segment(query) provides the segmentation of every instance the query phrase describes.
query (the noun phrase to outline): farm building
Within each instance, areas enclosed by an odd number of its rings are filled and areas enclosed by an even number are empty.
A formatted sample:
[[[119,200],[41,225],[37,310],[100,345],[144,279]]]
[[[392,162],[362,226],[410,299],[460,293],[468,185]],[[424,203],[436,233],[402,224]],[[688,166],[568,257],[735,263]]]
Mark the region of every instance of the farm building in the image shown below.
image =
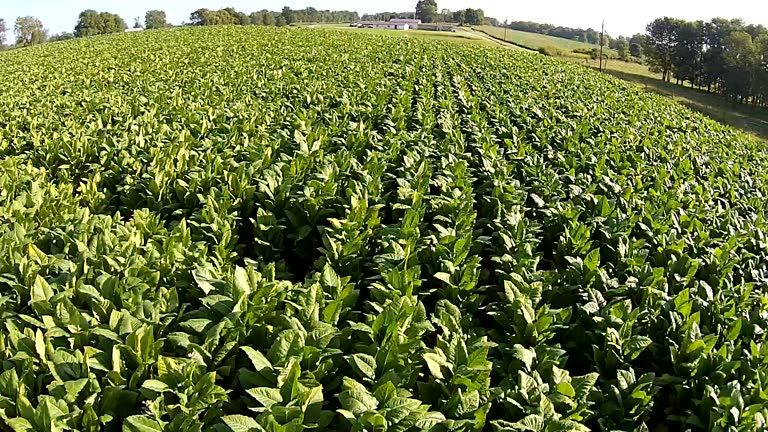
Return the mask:
[[[353,27],[364,28],[377,28],[381,29],[404,30],[413,30],[418,29],[421,22],[421,20],[415,19],[392,19],[389,21],[365,21],[352,24]]]
[[[391,23],[403,24],[407,25],[411,29],[419,29],[419,27],[422,23],[423,22],[419,19],[406,19],[394,18],[389,21]]]
[[[400,23],[380,21],[370,21],[368,22],[363,22],[357,23],[357,27],[364,28],[392,29],[393,30],[408,30],[413,28],[409,24],[405,23]]]

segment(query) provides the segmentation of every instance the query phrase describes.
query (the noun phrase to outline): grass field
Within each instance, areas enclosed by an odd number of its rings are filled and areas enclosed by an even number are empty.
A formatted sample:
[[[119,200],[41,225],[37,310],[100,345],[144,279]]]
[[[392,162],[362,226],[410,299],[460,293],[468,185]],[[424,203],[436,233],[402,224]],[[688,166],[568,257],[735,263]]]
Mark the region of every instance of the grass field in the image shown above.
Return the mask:
[[[596,45],[544,35],[507,29],[505,34],[505,29],[500,27],[486,26],[476,26],[475,29],[491,36],[531,50],[535,50],[546,47],[554,47],[566,54],[580,48],[591,49],[597,47]],[[615,50],[606,49],[605,52],[610,55],[616,55]]]
[[[294,28],[222,26],[181,28],[78,39],[0,53],[0,430],[24,432],[418,432],[761,431],[768,416],[768,200],[768,156],[762,143],[658,95],[584,67],[534,53],[435,40],[422,34]]]

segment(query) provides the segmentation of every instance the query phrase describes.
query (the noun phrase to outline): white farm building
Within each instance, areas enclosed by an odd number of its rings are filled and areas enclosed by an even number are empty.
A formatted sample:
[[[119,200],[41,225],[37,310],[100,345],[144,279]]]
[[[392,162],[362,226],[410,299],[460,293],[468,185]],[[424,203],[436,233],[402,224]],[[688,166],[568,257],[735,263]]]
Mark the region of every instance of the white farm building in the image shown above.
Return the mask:
[[[392,19],[389,21],[366,21],[353,24],[353,26],[361,28],[376,28],[381,29],[404,30],[410,30],[417,29],[422,20],[415,19]]]

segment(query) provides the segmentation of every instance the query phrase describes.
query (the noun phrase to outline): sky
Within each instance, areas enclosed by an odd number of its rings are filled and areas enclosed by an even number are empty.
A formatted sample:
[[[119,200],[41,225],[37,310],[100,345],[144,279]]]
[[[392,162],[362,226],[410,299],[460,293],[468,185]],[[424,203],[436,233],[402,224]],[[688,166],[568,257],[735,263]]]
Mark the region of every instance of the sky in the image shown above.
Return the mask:
[[[470,7],[483,9],[487,15],[503,21],[532,21],[563,26],[599,29],[604,18],[607,32],[612,35],[630,35],[644,31],[646,24],[658,17],[667,16],[692,20],[708,20],[714,17],[743,18],[747,23],[768,25],[768,2],[761,0],[647,0],[636,2],[621,2],[605,0],[537,0],[533,1],[489,0],[438,0],[438,8],[454,10]],[[361,13],[414,10],[416,0],[389,0],[385,2],[352,0],[113,0],[0,0],[0,17],[6,20],[11,34],[15,17],[30,15],[39,17],[52,34],[73,30],[80,12],[87,9],[117,13],[131,26],[135,17],[143,17],[146,11],[152,9],[165,9],[170,23],[177,24],[189,19],[190,12],[200,8],[217,9],[230,6],[247,13],[260,9],[281,10],[284,5],[297,9],[311,6],[320,9],[343,10],[355,10]]]

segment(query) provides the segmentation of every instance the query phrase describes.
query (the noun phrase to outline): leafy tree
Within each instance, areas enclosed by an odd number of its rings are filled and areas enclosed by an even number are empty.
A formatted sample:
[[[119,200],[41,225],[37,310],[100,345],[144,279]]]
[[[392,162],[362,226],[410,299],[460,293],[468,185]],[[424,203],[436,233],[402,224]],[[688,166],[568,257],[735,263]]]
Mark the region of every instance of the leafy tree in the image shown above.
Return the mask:
[[[466,22],[465,19],[465,12],[464,10],[460,10],[458,11],[454,11],[452,14],[452,19],[451,21],[458,24],[463,24]]]
[[[76,37],[85,37],[104,34],[109,34],[122,32],[127,29],[127,25],[123,19],[118,15],[106,12],[99,12],[89,9],[80,13],[75,29],[74,33]]]
[[[416,15],[418,19],[425,23],[430,23],[435,22],[437,14],[437,4],[435,0],[419,0],[416,7]]]
[[[287,22],[284,15],[282,14],[278,14],[275,18],[275,25],[278,26],[283,26],[287,25]]]
[[[636,34],[629,39],[629,47],[630,55],[637,58],[643,58],[643,46],[645,43],[645,36],[641,34]]]
[[[159,10],[151,10],[146,12],[145,19],[145,29],[156,29],[163,28],[168,26],[166,15],[165,11]]]
[[[629,43],[626,39],[616,40],[616,49],[618,53],[619,58],[624,61],[629,60],[630,54]]]
[[[195,11],[190,14],[190,23],[193,25],[197,25],[201,26],[206,25],[206,20],[210,12],[207,8],[202,8]]]
[[[760,62],[759,56],[759,51],[753,42],[751,35],[744,31],[737,31],[728,35],[724,40],[724,53],[723,58],[725,62],[726,72],[724,78],[724,83],[727,93],[730,97],[737,98],[742,101],[746,98],[753,94],[753,90],[755,85],[755,73]]]
[[[16,37],[16,44],[22,46],[29,46],[44,43],[47,39],[47,31],[39,19],[32,16],[25,16],[23,17],[18,17],[15,23],[14,30]]]
[[[127,25],[123,19],[119,15],[106,12],[103,12],[100,14],[102,27],[100,29],[102,34],[107,34],[123,32],[127,29]]]
[[[675,76],[680,84],[685,81],[690,81],[692,86],[699,83],[702,67],[701,68],[704,43],[704,23],[700,21],[696,22],[687,22],[683,21],[678,23],[675,33],[675,39],[676,45],[673,60],[673,67]]]
[[[261,12],[262,16],[262,21],[263,25],[270,26],[272,26],[276,25],[275,15],[272,12],[265,10]]]
[[[79,15],[78,20],[74,30],[75,37],[87,37],[99,34],[98,32],[99,24],[99,13],[91,9],[82,11]]]
[[[7,25],[4,19],[0,18],[0,50],[4,49],[6,40],[7,32]]]
[[[680,20],[667,17],[663,17],[655,20],[646,27],[646,44],[645,51],[651,70],[660,72],[664,81],[670,81],[676,46],[676,38],[677,29],[680,24]]]
[[[753,40],[757,55],[757,60],[755,78],[755,92],[757,93],[760,104],[765,105],[768,94],[768,32],[761,33]]]
[[[287,6],[282,9],[281,17],[282,16],[285,22],[285,24],[290,25],[296,22],[296,16],[295,12],[289,7]]]
[[[465,18],[465,22],[470,25],[480,25],[484,23],[485,18],[483,9],[473,9],[469,8],[464,11]]]
[[[610,47],[612,44],[613,39],[606,33],[604,34],[603,35],[603,41],[601,45],[604,47]]]
[[[595,30],[591,28],[590,28],[585,31],[586,38],[586,42],[590,43],[591,44],[596,45],[599,43],[600,39],[600,33]]]
[[[714,18],[710,22],[705,24],[704,33],[704,41],[706,49],[703,60],[703,85],[706,85],[709,91],[713,88],[721,90],[726,71],[725,68],[724,54],[725,48],[724,43],[728,35],[736,31],[742,31],[744,28],[744,22],[740,20],[729,20],[721,18]]]

